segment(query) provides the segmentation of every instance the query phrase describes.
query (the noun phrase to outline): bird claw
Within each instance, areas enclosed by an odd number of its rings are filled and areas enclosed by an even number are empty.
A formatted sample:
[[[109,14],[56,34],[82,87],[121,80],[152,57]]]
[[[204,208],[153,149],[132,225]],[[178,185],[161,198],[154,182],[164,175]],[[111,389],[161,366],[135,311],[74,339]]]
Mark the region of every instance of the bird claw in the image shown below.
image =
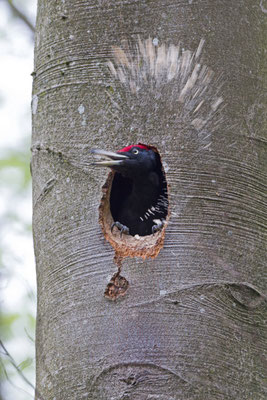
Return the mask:
[[[129,228],[126,226],[117,221],[113,223],[112,222],[111,228],[111,232],[112,232],[114,227],[116,226],[120,232],[120,236],[121,238],[123,233],[125,234],[129,234]]]
[[[157,232],[161,230],[162,230],[165,221],[163,220],[155,220],[152,222],[155,222],[155,225],[152,226],[152,233],[153,235]]]

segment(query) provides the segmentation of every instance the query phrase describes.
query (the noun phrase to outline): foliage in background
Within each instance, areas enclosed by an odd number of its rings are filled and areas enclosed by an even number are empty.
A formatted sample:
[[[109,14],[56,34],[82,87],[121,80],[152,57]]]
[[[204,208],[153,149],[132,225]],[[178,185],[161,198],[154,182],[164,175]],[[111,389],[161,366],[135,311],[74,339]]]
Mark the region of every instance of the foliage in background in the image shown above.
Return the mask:
[[[31,182],[30,167],[30,87],[29,92],[24,94],[21,100],[24,105],[17,110],[15,101],[13,113],[8,115],[10,126],[0,121],[0,194],[0,278],[1,284],[0,311],[0,337],[2,344],[0,351],[0,377],[1,383],[0,400],[15,398],[19,400],[29,399],[33,397],[33,390],[20,374],[20,370],[30,382],[34,383],[34,343],[36,298],[35,291],[35,281],[33,265],[33,254],[31,232]],[[5,23],[1,24],[0,37],[1,59],[9,57],[14,61],[17,57],[21,63],[23,57],[33,57],[33,24],[36,6],[35,0],[19,1],[6,0],[0,2],[0,12]],[[0,87],[0,111],[7,113],[7,105],[12,94]],[[19,85],[12,73],[2,69],[5,63],[1,63],[0,69],[6,80],[10,80],[10,84]],[[25,48],[21,48],[19,43],[16,47],[17,39],[25,41]],[[12,129],[18,124],[18,136]],[[30,77],[30,69],[27,73]]]

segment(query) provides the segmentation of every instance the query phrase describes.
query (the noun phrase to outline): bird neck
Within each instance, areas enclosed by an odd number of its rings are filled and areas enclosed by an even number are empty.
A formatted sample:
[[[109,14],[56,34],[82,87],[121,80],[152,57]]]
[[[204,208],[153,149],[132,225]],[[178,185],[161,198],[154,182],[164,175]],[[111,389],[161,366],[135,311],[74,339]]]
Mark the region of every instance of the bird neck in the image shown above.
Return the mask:
[[[148,175],[138,176],[133,180],[132,197],[136,198],[137,202],[143,201],[146,206],[148,207],[152,206],[151,205],[155,200],[158,195],[159,187],[159,179],[156,173],[151,171]]]

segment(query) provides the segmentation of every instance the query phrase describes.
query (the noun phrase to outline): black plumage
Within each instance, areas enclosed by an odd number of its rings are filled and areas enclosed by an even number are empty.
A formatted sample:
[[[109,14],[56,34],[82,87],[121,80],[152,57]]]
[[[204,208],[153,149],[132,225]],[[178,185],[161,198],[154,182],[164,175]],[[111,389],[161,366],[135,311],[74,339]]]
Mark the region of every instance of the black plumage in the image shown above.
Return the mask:
[[[133,145],[125,148],[116,153],[104,152],[100,150],[93,151],[94,153],[108,157],[109,161],[101,161],[94,164],[111,167],[115,172],[110,195],[110,209],[116,226],[123,232],[127,232],[131,235],[137,235],[142,236],[149,235],[162,228],[165,219],[168,211],[168,205],[167,186],[165,177],[159,155],[156,151],[149,147],[144,145]]]

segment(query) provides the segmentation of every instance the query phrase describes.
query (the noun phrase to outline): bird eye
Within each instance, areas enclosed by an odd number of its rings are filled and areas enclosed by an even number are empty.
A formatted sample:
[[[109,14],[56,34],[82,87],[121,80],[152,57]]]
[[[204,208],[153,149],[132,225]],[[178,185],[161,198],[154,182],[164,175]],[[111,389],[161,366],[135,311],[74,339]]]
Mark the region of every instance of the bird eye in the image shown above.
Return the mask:
[[[138,149],[133,149],[133,154],[138,154],[139,153]]]

